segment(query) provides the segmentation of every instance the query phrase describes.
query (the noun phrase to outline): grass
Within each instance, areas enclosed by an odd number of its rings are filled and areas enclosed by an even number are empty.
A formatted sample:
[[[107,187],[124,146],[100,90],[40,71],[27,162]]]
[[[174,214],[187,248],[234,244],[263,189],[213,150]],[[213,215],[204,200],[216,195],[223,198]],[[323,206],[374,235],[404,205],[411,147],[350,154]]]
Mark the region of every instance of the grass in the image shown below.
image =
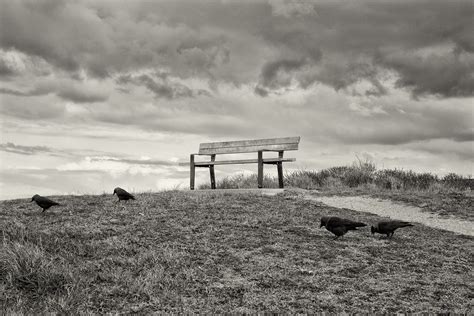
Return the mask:
[[[290,192],[271,197],[248,194],[210,194],[170,191],[158,193],[137,194],[137,201],[117,204],[113,196],[63,196],[54,198],[66,206],[54,207],[42,214],[40,208],[26,200],[0,201],[0,309],[5,313],[41,314],[48,313],[216,313],[233,312],[244,313],[267,312],[291,313],[336,312],[446,312],[473,313],[472,290],[474,285],[472,272],[473,238],[418,225],[397,231],[392,241],[371,236],[368,228],[349,233],[341,240],[333,240],[333,235],[318,226],[320,216],[333,215],[356,219],[371,224],[381,219],[374,215],[333,208],[299,198]]]
[[[441,178],[431,173],[416,173],[410,170],[388,169],[377,170],[374,163],[358,159],[352,165],[328,168],[319,171],[303,170],[288,172],[284,175],[285,187],[298,188],[321,191],[325,195],[365,195],[407,203],[421,208],[426,211],[445,216],[451,216],[474,221],[474,196],[471,192],[474,188],[474,179],[451,173]],[[248,175],[238,174],[217,181],[216,187],[220,189],[243,188],[257,188],[257,174]],[[264,175],[263,184],[264,188],[278,188],[278,178]],[[209,184],[202,184],[199,189],[210,189]]]
[[[380,190],[397,191],[404,191],[458,192],[474,189],[474,179],[451,173],[441,178],[436,175],[429,173],[417,173],[410,170],[390,169],[377,170],[374,162],[358,160],[351,165],[335,167],[318,171],[306,170],[299,170],[284,174],[284,180],[287,186],[308,189],[358,188],[362,187]],[[225,189],[230,188],[252,188],[256,187],[257,181],[257,174],[246,175],[239,174],[237,175],[225,178],[217,182],[217,187]],[[264,175],[264,187],[277,188],[278,184],[277,178]],[[204,184],[199,187],[205,189],[211,188],[208,184]]]

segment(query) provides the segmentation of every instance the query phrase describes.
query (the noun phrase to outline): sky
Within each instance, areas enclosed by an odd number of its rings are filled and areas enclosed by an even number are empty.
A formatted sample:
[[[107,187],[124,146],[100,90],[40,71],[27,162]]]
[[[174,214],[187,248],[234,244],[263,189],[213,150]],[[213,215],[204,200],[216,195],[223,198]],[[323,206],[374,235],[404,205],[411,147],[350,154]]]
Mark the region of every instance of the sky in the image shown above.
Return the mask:
[[[241,1],[234,0],[172,1],[15,1],[1,0],[0,12],[0,200],[36,195],[112,193],[116,185],[136,193],[189,187],[189,168],[180,164],[189,160],[189,154],[198,152],[199,143],[276,137],[301,136],[300,150],[284,154],[297,162],[284,164],[284,170],[315,170],[352,164],[357,159],[373,162],[379,169],[392,168],[443,175],[453,172],[466,176],[473,175],[474,104],[474,5],[472,1],[407,0]],[[257,165],[216,166],[217,181],[228,175],[256,173]],[[209,174],[205,169],[197,169],[197,184],[208,183]],[[274,175],[274,168],[266,167],[265,172]]]

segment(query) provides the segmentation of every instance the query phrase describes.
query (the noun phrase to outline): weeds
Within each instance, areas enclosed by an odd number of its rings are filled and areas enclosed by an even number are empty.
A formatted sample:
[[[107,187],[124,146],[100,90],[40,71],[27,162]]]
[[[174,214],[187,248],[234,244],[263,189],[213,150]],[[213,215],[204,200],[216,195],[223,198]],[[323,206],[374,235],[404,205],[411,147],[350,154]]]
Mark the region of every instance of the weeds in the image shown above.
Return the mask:
[[[371,187],[381,190],[425,191],[430,190],[438,191],[442,190],[447,191],[461,191],[474,189],[474,179],[469,177],[465,177],[452,173],[447,175],[441,179],[437,176],[430,173],[416,173],[410,170],[391,169],[377,170],[374,162],[358,160],[350,166],[342,166],[329,168],[319,171],[299,170],[291,172],[287,172],[284,176],[285,186],[307,189],[345,188]],[[217,181],[217,188],[225,189],[234,188],[255,188],[257,185],[257,174],[246,175],[239,174]],[[264,175],[264,187],[271,188],[278,188],[278,179]],[[209,189],[209,185],[206,184],[199,187],[201,189]]]

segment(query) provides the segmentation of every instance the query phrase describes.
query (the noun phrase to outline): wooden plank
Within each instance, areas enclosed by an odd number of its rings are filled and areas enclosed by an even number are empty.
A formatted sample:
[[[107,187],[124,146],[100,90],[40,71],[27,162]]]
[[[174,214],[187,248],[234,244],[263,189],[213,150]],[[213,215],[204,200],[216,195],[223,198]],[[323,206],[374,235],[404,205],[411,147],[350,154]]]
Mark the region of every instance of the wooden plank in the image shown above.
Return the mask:
[[[258,188],[262,188],[263,186],[263,153],[262,151],[258,151]]]
[[[200,144],[201,148],[209,148],[232,147],[246,146],[263,145],[285,144],[292,143],[299,143],[301,137],[285,137],[283,138],[259,139],[250,140],[246,140],[232,141],[222,142],[202,143]]]
[[[195,180],[195,171],[194,154],[191,154],[190,157],[190,190],[194,190]]]
[[[209,167],[210,173],[211,189],[216,189],[215,177],[214,166],[215,165],[210,165]],[[211,162],[214,162],[215,160],[215,156],[217,155],[211,155]]]
[[[195,167],[207,167],[211,165],[218,165],[239,164],[245,164],[258,163],[258,159],[247,159],[243,160],[234,160],[214,161],[210,161],[194,162]],[[266,158],[262,160],[264,164],[275,164],[279,162],[293,162],[297,160],[294,158],[282,158],[284,159],[276,158]]]
[[[279,188],[283,188],[284,187],[283,178],[283,171],[282,162],[277,162],[277,168],[279,184]],[[283,151],[280,151],[279,154],[279,158],[282,159],[283,159]]]
[[[208,154],[206,155],[215,154],[227,154],[246,153],[262,151],[271,151],[298,150],[298,143],[289,143],[287,144],[278,144],[258,145],[230,147],[208,148],[199,148],[199,154],[201,155]]]
[[[297,150],[300,139],[300,137],[286,137],[284,138],[261,139],[233,141],[224,142],[202,143],[200,145],[199,154],[239,153],[263,151]]]

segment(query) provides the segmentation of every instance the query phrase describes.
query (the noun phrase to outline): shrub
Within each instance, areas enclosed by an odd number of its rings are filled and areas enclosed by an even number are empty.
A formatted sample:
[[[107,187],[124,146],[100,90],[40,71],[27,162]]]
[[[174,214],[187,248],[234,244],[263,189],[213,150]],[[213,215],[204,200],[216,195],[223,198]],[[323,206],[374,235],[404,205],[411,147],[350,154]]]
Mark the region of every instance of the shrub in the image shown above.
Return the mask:
[[[444,185],[450,188],[462,190],[467,189],[474,189],[474,179],[470,178],[465,178],[459,175],[453,173],[449,173],[449,174],[443,177],[442,181]]]
[[[301,188],[306,189],[313,189],[322,186],[321,182],[315,177],[317,173],[309,171],[301,170],[292,172],[286,173],[284,177],[284,181],[286,186]]]
[[[380,170],[375,173],[374,178],[374,184],[378,187],[382,189],[391,190],[397,190],[401,189],[403,185],[402,182],[399,177],[395,174],[394,173],[395,170]]]

